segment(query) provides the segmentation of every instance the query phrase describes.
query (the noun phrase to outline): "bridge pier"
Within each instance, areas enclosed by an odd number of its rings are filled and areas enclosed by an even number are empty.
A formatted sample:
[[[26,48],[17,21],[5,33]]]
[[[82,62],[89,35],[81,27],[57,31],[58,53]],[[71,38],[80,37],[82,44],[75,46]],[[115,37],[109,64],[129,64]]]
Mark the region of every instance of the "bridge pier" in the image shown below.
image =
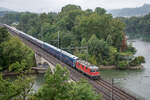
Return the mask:
[[[55,66],[54,66],[40,55],[41,54],[35,53],[36,65],[38,66],[33,68],[33,69],[38,71],[40,73],[44,73],[48,68],[48,66],[51,70],[53,74],[54,72]],[[40,69],[41,69],[41,70],[40,71]],[[44,69],[45,69],[45,70],[44,71]]]

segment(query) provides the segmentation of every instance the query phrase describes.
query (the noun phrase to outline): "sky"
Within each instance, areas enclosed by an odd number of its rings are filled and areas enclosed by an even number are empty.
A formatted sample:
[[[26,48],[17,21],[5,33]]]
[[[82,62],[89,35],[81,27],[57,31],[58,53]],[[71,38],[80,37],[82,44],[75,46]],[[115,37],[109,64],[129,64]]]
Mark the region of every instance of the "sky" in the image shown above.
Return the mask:
[[[16,11],[23,11],[40,12],[57,12],[61,10],[61,8],[68,4],[73,4],[81,6],[82,9],[84,10],[89,8],[90,9],[95,9],[97,7],[101,7],[106,9],[110,9],[127,8],[133,8],[141,6],[144,4],[150,4],[150,0],[0,0],[0,7],[8,8]]]

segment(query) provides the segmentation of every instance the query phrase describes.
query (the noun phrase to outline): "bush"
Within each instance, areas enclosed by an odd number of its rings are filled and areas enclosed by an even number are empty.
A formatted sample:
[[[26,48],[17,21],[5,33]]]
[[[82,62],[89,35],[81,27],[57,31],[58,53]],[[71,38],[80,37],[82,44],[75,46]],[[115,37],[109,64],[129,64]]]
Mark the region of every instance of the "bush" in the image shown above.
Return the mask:
[[[92,56],[88,58],[88,61],[92,64],[97,65],[96,57],[94,56]]]
[[[75,55],[84,60],[86,60],[87,54],[85,53],[78,53]]]
[[[35,61],[34,52],[24,44],[17,38],[15,37],[11,37],[9,40],[2,43],[1,43],[0,47],[1,49],[0,56],[2,57],[2,61],[0,62],[0,66],[4,67],[3,68],[3,70],[16,71],[14,72],[18,71],[21,72],[19,71],[24,71],[29,69],[33,66],[35,66]]]
[[[117,64],[117,68],[120,69],[126,69],[128,66],[128,62],[126,61],[119,61]]]
[[[109,62],[105,60],[104,59],[102,64],[105,65],[109,65]]]
[[[136,49],[133,47],[131,43],[130,43],[127,48],[126,52],[132,52],[132,54],[135,54],[136,53]]]
[[[0,65],[0,71],[4,70],[3,69],[2,65],[1,67]]]
[[[135,57],[135,59],[130,62],[130,66],[135,66],[139,65],[143,63],[145,63],[145,58],[142,56],[137,56],[139,57]]]

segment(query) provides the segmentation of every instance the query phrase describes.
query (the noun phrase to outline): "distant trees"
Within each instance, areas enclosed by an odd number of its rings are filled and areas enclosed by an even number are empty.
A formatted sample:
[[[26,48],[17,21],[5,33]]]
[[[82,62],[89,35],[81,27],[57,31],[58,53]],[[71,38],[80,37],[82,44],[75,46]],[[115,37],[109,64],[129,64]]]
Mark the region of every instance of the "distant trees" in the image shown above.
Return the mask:
[[[128,36],[129,34],[129,37],[134,38],[141,38],[141,36],[144,40],[148,40],[149,42],[150,32],[150,27],[149,29],[150,25],[150,14],[148,14],[142,17],[138,17],[124,18],[120,18],[124,23],[125,21],[126,27],[126,32]]]
[[[118,16],[126,17],[139,16],[143,16],[149,13],[150,11],[150,4],[144,4],[143,6],[134,8],[129,8],[117,9],[109,11],[109,14],[110,12],[113,16],[117,17]]]
[[[0,28],[0,42],[1,40],[0,47],[0,69],[3,70],[8,69],[6,70],[20,72],[28,69],[33,66],[34,66],[35,62],[34,55],[33,51],[24,45],[18,38],[10,36],[10,35],[6,29],[4,28]]]

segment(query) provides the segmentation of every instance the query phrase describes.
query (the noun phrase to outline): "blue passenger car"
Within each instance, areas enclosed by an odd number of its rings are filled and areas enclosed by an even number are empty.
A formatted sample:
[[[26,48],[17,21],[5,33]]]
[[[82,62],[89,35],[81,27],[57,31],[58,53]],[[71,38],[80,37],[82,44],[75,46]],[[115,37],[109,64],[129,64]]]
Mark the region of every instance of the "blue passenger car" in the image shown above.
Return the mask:
[[[16,29],[12,29],[14,28],[8,26],[9,28],[13,28],[11,29],[17,33],[17,34],[23,38],[24,38],[29,41],[42,48],[46,51],[50,53],[50,54],[54,56],[58,59],[59,59],[63,62],[73,67],[75,67],[76,63],[76,60],[79,58],[71,54],[56,47],[47,43],[37,39],[23,32]]]
[[[67,52],[53,46],[47,43],[44,43],[43,48],[48,52],[60,60],[69,65],[73,67],[75,67],[75,63],[78,58],[78,57],[75,56]]]

